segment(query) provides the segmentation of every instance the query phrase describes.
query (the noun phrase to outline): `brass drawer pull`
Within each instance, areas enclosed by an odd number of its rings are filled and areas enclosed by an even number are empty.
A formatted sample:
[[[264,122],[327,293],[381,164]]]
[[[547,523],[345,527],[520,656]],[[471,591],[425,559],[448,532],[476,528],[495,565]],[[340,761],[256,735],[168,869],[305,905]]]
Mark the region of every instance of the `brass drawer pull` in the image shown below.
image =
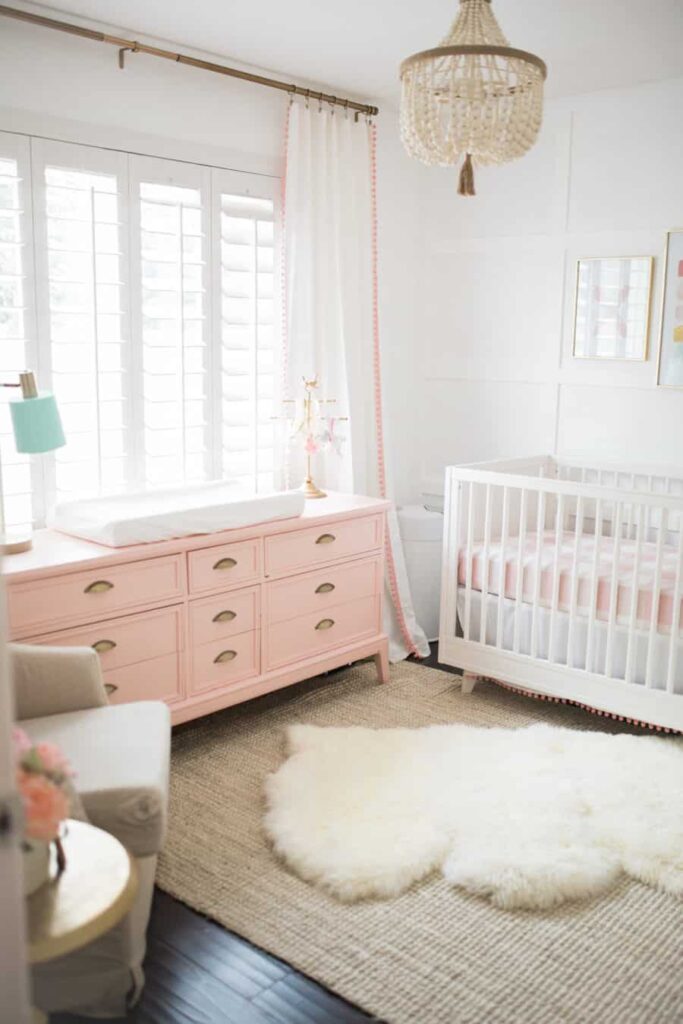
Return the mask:
[[[214,662],[218,664],[233,661],[237,656],[237,652],[234,650],[225,650],[220,653],[215,657]]]
[[[329,629],[333,627],[335,623],[334,619],[326,618],[317,623],[314,629],[320,631]]]
[[[212,620],[214,623],[231,621],[235,619],[237,614],[231,610],[223,610],[218,613],[214,616]]]
[[[92,648],[99,654],[103,654],[112,650],[117,646],[116,642],[106,639],[102,639],[92,644]]]
[[[114,584],[112,582],[105,580],[98,580],[87,585],[84,589],[84,593],[88,594],[93,593],[102,593],[110,590],[114,588]]]
[[[226,557],[221,559],[214,564],[213,567],[214,570],[226,570],[234,568],[237,564],[236,560],[230,557]]]
[[[335,590],[335,585],[331,583],[327,582],[321,584],[316,588],[315,593],[320,594],[327,593],[331,592]]]
[[[108,695],[112,695],[117,692],[119,687],[115,684],[109,683],[105,683],[105,690]]]
[[[324,544],[328,544],[333,543],[336,539],[335,535],[328,533],[326,533],[319,536],[315,542],[317,545]]]

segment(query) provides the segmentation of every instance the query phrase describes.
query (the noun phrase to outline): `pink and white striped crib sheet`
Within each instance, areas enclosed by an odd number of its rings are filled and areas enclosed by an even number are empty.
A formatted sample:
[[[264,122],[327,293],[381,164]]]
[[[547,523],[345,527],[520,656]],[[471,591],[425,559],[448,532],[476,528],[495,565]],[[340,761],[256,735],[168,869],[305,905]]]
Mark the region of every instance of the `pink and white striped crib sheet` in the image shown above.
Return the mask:
[[[485,563],[483,542],[475,542],[471,554],[471,589],[498,595],[501,575],[501,540],[492,540],[489,545],[488,574]],[[650,626],[656,567],[656,543],[641,543],[637,588],[636,621],[640,627]],[[635,572],[635,541],[621,540],[616,579],[617,594],[616,617],[620,624],[627,624],[630,620],[632,595]],[[678,554],[675,548],[663,546],[657,621],[659,629],[668,630],[672,625]],[[613,538],[598,538],[597,583],[595,604],[598,619],[606,621],[610,612],[614,547]],[[585,535],[580,537],[576,573],[576,607],[579,614],[587,614],[591,606],[591,582],[595,552],[595,536]],[[572,601],[572,573],[576,537],[572,531],[560,534],[558,609],[569,613]],[[544,607],[552,607],[555,554],[555,534],[553,530],[543,532],[541,543],[539,603]],[[524,538],[522,556],[522,601],[533,604],[536,586],[537,533],[531,532]],[[517,595],[518,569],[518,538],[507,539],[505,553],[504,596],[515,599]],[[464,549],[460,552],[458,572],[459,585],[465,586],[467,582],[467,554]],[[676,627],[681,630],[681,607],[676,615]]]

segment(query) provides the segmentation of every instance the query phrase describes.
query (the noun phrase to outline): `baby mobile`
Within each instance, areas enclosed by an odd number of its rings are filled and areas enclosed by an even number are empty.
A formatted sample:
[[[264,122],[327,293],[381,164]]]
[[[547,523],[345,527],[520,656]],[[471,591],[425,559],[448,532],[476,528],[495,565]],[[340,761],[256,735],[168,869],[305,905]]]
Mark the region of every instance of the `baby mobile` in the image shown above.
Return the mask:
[[[311,462],[313,457],[321,452],[333,450],[338,456],[342,454],[344,438],[338,431],[339,423],[347,421],[348,417],[336,417],[330,414],[329,406],[336,403],[336,399],[320,399],[315,393],[319,387],[318,374],[312,379],[302,378],[302,394],[298,399],[284,400],[285,404],[294,404],[294,416],[284,415],[288,430],[288,442],[291,447],[300,446],[306,457],[306,476],[302,489],[307,499],[317,499],[327,497],[326,492],[317,487],[312,478]]]

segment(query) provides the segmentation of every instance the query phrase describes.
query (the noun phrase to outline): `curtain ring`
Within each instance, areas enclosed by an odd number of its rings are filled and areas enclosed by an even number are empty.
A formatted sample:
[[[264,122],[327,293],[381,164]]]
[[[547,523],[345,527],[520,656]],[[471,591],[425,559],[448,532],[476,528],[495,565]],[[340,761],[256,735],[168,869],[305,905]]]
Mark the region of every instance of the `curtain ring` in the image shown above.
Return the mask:
[[[307,88],[305,92],[305,106],[307,110],[310,108],[310,97],[311,93],[310,89]]]
[[[337,103],[337,98],[336,96],[332,96],[329,101],[331,109],[331,115],[334,115],[335,111],[335,107]]]
[[[349,100],[347,99],[349,98],[345,99],[344,104],[345,117],[348,121]]]

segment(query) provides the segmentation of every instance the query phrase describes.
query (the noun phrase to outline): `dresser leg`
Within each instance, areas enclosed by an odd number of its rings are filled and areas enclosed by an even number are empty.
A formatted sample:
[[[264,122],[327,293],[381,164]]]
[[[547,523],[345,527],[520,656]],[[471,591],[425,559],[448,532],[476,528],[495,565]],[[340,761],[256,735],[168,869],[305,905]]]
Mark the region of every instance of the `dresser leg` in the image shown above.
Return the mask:
[[[390,675],[388,653],[388,641],[384,640],[379,651],[374,655],[374,659],[378,675],[378,681],[381,683],[388,683],[390,680]]]

